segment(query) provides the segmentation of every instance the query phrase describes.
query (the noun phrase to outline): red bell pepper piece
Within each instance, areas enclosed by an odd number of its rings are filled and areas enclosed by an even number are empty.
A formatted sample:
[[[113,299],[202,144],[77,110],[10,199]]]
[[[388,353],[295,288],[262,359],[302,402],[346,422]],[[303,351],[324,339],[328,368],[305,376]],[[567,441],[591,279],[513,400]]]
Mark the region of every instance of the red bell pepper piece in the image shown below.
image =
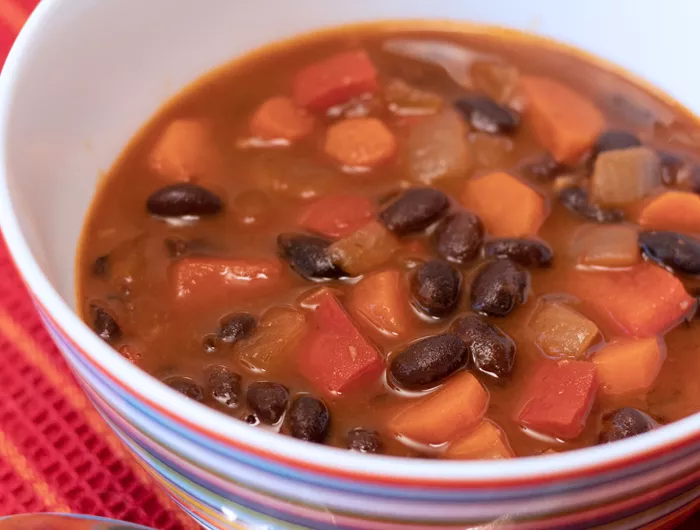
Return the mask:
[[[331,291],[324,291],[313,298],[316,305],[310,317],[310,331],[300,346],[299,371],[305,377],[322,393],[333,396],[347,392],[373,381],[383,372],[384,362],[378,351],[361,335]]]
[[[582,432],[596,396],[598,382],[594,363],[589,362],[567,360],[558,362],[548,361],[541,365],[532,378],[525,392],[523,401],[516,419],[520,424],[543,434],[566,440],[574,439]]]

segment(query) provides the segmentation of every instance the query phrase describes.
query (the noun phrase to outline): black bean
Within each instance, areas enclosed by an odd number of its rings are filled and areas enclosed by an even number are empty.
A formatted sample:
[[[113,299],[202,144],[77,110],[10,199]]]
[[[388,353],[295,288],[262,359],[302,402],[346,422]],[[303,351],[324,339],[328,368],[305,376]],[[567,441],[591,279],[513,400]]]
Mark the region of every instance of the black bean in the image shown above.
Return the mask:
[[[690,236],[676,232],[665,231],[640,232],[638,241],[640,249],[647,258],[675,272],[692,275],[700,274],[700,240]]]
[[[208,388],[213,399],[228,407],[236,407],[239,403],[241,392],[241,376],[233,372],[224,366],[215,365],[207,368],[206,373]]]
[[[504,378],[511,374],[515,363],[516,347],[514,341],[499,329],[474,314],[457,319],[452,326],[452,330],[466,344],[471,361],[478,370],[493,377]]]
[[[484,246],[486,258],[502,259],[507,258],[525,267],[538,267],[545,268],[551,266],[553,257],[553,252],[550,246],[544,241],[531,239],[505,238],[488,241]]]
[[[404,388],[414,390],[429,388],[436,385],[467,364],[467,348],[464,342],[453,332],[425,338],[416,341],[393,358],[389,370],[391,375],[398,385]]]
[[[109,268],[109,255],[102,255],[95,260],[92,265],[91,269],[94,276],[98,277],[103,278],[107,275]]]
[[[383,446],[383,444],[379,435],[376,431],[362,428],[356,428],[349,431],[347,437],[347,446],[351,451],[355,451],[363,453],[381,453]]]
[[[457,307],[461,296],[461,275],[454,267],[444,261],[432,260],[419,266],[411,280],[411,290],[414,305],[429,316],[440,317],[447,315]]]
[[[217,334],[220,339],[227,343],[232,344],[251,335],[255,330],[257,325],[255,317],[252,314],[244,312],[239,312],[228,315],[221,319],[219,328]]]
[[[108,342],[112,342],[118,340],[122,335],[121,329],[116,319],[108,310],[97,304],[94,303],[90,305],[90,312],[93,324],[93,328],[98,335],[104,340]]]
[[[200,216],[218,214],[223,208],[223,202],[216,194],[198,185],[190,183],[177,183],[160,189],[153,193],[147,200],[147,209],[151,214],[164,217]]]
[[[519,115],[510,109],[500,105],[486,96],[480,95],[474,95],[458,99],[455,103],[456,109],[465,117],[472,129],[491,134],[511,134],[515,132],[519,123]]]
[[[341,277],[345,274],[339,267],[334,264],[327,250],[331,243],[327,240],[319,237],[300,234],[286,233],[278,236],[277,241],[278,251],[282,258],[286,260],[296,272],[308,279],[332,279]]]
[[[484,228],[480,218],[471,212],[463,211],[449,215],[440,222],[435,233],[435,239],[438,253],[444,258],[457,263],[465,263],[474,259],[478,254],[484,239]]]
[[[665,185],[670,186],[675,185],[678,180],[679,173],[686,165],[685,160],[681,157],[672,153],[664,151],[659,151],[658,154],[661,164],[662,176],[662,181]]]
[[[529,273],[509,259],[503,259],[488,264],[480,270],[473,282],[471,292],[471,306],[477,312],[496,317],[506,316],[518,305],[524,303],[529,281]]]
[[[270,424],[276,424],[280,419],[284,413],[288,404],[289,394],[287,388],[280,384],[272,382],[254,382],[248,387],[247,394],[247,402],[258,418],[263,422]]]
[[[247,424],[252,425],[258,425],[259,421],[256,415],[254,414],[248,414],[242,418]]]
[[[442,192],[433,188],[414,188],[406,191],[395,201],[383,210],[379,215],[380,221],[391,231],[399,235],[403,235],[423,230],[438,219],[447,209],[449,205],[449,198]]]
[[[520,171],[527,177],[533,178],[539,180],[552,180],[563,172],[567,170],[567,167],[557,161],[549,154],[545,154],[535,159],[527,162],[520,167]]]
[[[600,223],[618,223],[624,220],[624,212],[617,208],[603,208],[599,206],[590,204],[588,198],[588,194],[583,188],[576,186],[571,186],[561,190],[559,194],[559,199],[563,206],[572,212],[582,216],[586,219]]]
[[[310,395],[304,395],[295,399],[289,411],[289,426],[291,435],[296,438],[317,443],[323,443],[328,435],[330,424],[330,417],[328,409],[322,401]]]
[[[212,354],[217,352],[220,346],[220,340],[217,334],[208,334],[203,338],[202,343],[203,348],[206,353]]]
[[[618,150],[641,146],[642,144],[639,138],[635,135],[626,131],[620,130],[607,130],[599,135],[593,147],[593,155],[596,156],[601,153],[614,150]]]
[[[204,393],[202,388],[190,378],[184,377],[177,376],[166,379],[164,382],[173,389],[194,400],[200,402],[204,400]]]
[[[650,431],[658,427],[658,423],[647,414],[637,409],[629,407],[625,407],[608,413],[603,416],[601,430],[599,434],[599,443],[604,444],[627,438]]]

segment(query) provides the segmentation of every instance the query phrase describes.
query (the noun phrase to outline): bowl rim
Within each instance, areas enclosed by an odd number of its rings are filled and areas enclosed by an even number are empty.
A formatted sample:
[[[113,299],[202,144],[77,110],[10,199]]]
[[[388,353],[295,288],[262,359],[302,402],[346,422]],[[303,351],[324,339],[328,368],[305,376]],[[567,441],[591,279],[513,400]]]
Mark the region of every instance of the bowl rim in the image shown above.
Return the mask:
[[[379,455],[366,455],[337,448],[312,444],[256,428],[185,397],[132,364],[97,336],[58,293],[40,267],[21,230],[17,212],[9,194],[7,145],[11,109],[16,91],[16,81],[26,69],[25,58],[34,42],[41,40],[41,31],[48,24],[54,24],[52,14],[66,4],[69,0],[42,0],[26,22],[13,45],[0,75],[0,226],[10,253],[23,281],[44,313],[77,351],[124,392],[136,397],[181,426],[240,451],[304,471],[311,471],[336,478],[413,486],[464,487],[491,485],[512,486],[571,479],[635,465],[669,453],[700,440],[700,412],[650,432],[612,444],[584,448],[560,453],[495,461],[441,461]]]

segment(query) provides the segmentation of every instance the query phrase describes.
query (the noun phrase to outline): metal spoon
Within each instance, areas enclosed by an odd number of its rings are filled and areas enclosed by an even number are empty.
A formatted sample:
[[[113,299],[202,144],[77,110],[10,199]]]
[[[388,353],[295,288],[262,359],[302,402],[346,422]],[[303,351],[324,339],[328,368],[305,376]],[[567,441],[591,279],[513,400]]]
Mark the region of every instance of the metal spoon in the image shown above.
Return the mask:
[[[121,521],[85,515],[63,514],[42,514],[24,514],[11,516],[0,518],[0,530],[154,530],[150,528]]]

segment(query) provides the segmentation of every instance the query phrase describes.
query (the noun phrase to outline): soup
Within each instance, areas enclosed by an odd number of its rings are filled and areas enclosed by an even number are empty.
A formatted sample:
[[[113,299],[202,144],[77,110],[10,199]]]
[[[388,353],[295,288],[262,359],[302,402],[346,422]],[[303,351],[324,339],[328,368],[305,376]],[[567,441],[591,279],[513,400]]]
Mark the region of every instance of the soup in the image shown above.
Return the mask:
[[[128,359],[183,394],[244,422],[309,441],[370,453],[429,458],[482,459],[534,455],[612,442],[645,432],[699,411],[700,330],[694,318],[700,261],[700,172],[695,165],[700,126],[683,108],[572,51],[523,35],[422,31],[370,25],[319,33],[251,54],[207,76],[170,102],[134,139],[105,178],[85,222],[78,260],[78,310],[98,334]]]

